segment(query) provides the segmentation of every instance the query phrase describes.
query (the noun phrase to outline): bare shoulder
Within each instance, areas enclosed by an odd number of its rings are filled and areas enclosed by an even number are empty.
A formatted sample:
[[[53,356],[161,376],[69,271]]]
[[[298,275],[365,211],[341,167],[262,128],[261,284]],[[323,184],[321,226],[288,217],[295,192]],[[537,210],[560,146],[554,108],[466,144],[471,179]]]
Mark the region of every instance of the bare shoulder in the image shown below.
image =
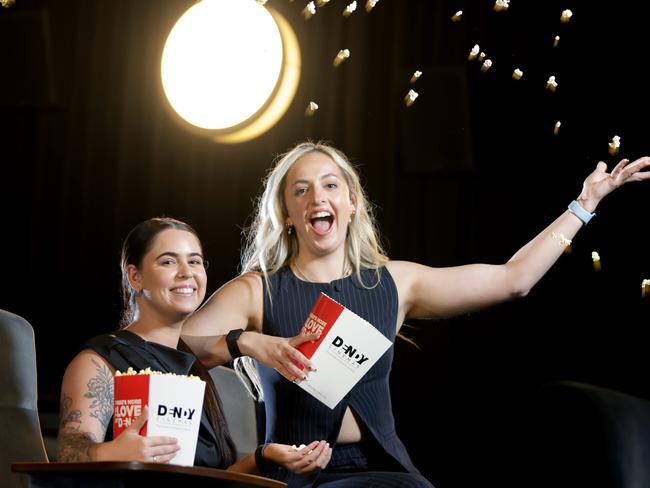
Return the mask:
[[[249,300],[257,297],[261,297],[263,292],[262,277],[260,273],[254,272],[248,272],[234,278],[226,283],[217,290],[210,299],[210,302],[224,295],[230,298],[242,299]]]
[[[263,277],[261,273],[257,272],[247,272],[237,277],[230,282],[232,283],[236,283],[238,287],[244,289],[249,296],[261,297],[263,292]]]
[[[250,272],[238,276],[223,285],[202,305],[200,309],[187,319],[183,327],[185,335],[208,336],[222,335],[235,328],[245,328],[250,325],[257,327],[261,326],[263,305],[263,291],[262,278],[259,273]]]
[[[75,431],[81,429],[91,433],[97,438],[102,438],[112,416],[113,398],[113,386],[114,368],[109,364],[98,354],[91,350],[83,350],[72,360],[65,371],[61,391],[61,420],[59,428],[63,431],[71,429]]]
[[[84,349],[73,358],[66,369],[64,376],[64,383],[66,379],[74,380],[77,379],[82,379],[91,376],[95,376],[99,371],[103,374],[110,374],[112,378],[115,371],[113,367],[101,356],[92,350],[88,349]]]

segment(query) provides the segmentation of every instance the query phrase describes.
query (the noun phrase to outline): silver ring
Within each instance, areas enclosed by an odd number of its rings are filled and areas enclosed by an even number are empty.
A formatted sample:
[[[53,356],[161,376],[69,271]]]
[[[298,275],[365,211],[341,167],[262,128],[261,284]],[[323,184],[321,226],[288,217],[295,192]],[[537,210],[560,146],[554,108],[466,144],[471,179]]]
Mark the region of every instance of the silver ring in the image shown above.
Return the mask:
[[[158,461],[158,456],[153,456],[152,459],[154,463],[157,463]]]

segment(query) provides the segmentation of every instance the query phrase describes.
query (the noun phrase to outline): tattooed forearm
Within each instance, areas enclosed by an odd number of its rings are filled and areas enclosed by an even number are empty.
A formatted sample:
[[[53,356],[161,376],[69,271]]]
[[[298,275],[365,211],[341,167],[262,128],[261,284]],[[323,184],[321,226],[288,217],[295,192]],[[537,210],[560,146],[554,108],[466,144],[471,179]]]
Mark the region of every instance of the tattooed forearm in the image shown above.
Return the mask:
[[[97,419],[106,430],[113,414],[113,400],[114,396],[113,389],[113,376],[110,370],[104,365],[92,359],[98,374],[87,383],[88,391],[83,395],[92,401],[90,407],[90,416]]]
[[[92,461],[91,447],[98,443],[96,436],[88,432],[81,432],[72,430],[70,431],[59,431],[57,442],[57,461],[62,462],[87,462]]]
[[[81,413],[79,409],[71,410],[70,408],[72,404],[72,399],[62,391],[61,395],[60,406],[60,416],[59,429],[63,430],[67,427],[78,428],[81,423]],[[76,425],[70,425],[68,424],[78,424]]]

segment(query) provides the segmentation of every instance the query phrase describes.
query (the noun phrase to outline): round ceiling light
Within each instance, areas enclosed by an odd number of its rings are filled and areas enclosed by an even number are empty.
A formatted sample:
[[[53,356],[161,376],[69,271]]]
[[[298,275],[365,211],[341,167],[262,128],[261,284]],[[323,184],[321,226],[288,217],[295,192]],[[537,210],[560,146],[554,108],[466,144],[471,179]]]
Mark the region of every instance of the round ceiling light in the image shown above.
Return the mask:
[[[234,143],[252,139],[271,128],[286,111],[296,93],[300,71],[300,52],[295,34],[287,21],[276,12],[259,4],[254,0],[203,0],[190,7],[180,18],[170,32],[163,50],[161,65],[162,84],[166,96],[174,111],[187,122],[211,135],[218,142]]]

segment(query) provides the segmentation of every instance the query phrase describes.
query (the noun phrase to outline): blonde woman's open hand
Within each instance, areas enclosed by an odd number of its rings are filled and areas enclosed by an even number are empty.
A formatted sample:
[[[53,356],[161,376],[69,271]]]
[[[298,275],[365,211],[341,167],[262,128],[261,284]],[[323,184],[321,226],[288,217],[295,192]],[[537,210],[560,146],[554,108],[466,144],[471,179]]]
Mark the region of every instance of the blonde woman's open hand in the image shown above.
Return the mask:
[[[645,156],[631,162],[627,159],[622,159],[609,174],[607,171],[607,165],[602,161],[598,163],[596,169],[585,179],[582,191],[578,199],[583,207],[588,211],[592,212],[598,204],[605,196],[626,183],[646,180],[650,179],[650,171],[643,171],[650,167],[650,157]]]

